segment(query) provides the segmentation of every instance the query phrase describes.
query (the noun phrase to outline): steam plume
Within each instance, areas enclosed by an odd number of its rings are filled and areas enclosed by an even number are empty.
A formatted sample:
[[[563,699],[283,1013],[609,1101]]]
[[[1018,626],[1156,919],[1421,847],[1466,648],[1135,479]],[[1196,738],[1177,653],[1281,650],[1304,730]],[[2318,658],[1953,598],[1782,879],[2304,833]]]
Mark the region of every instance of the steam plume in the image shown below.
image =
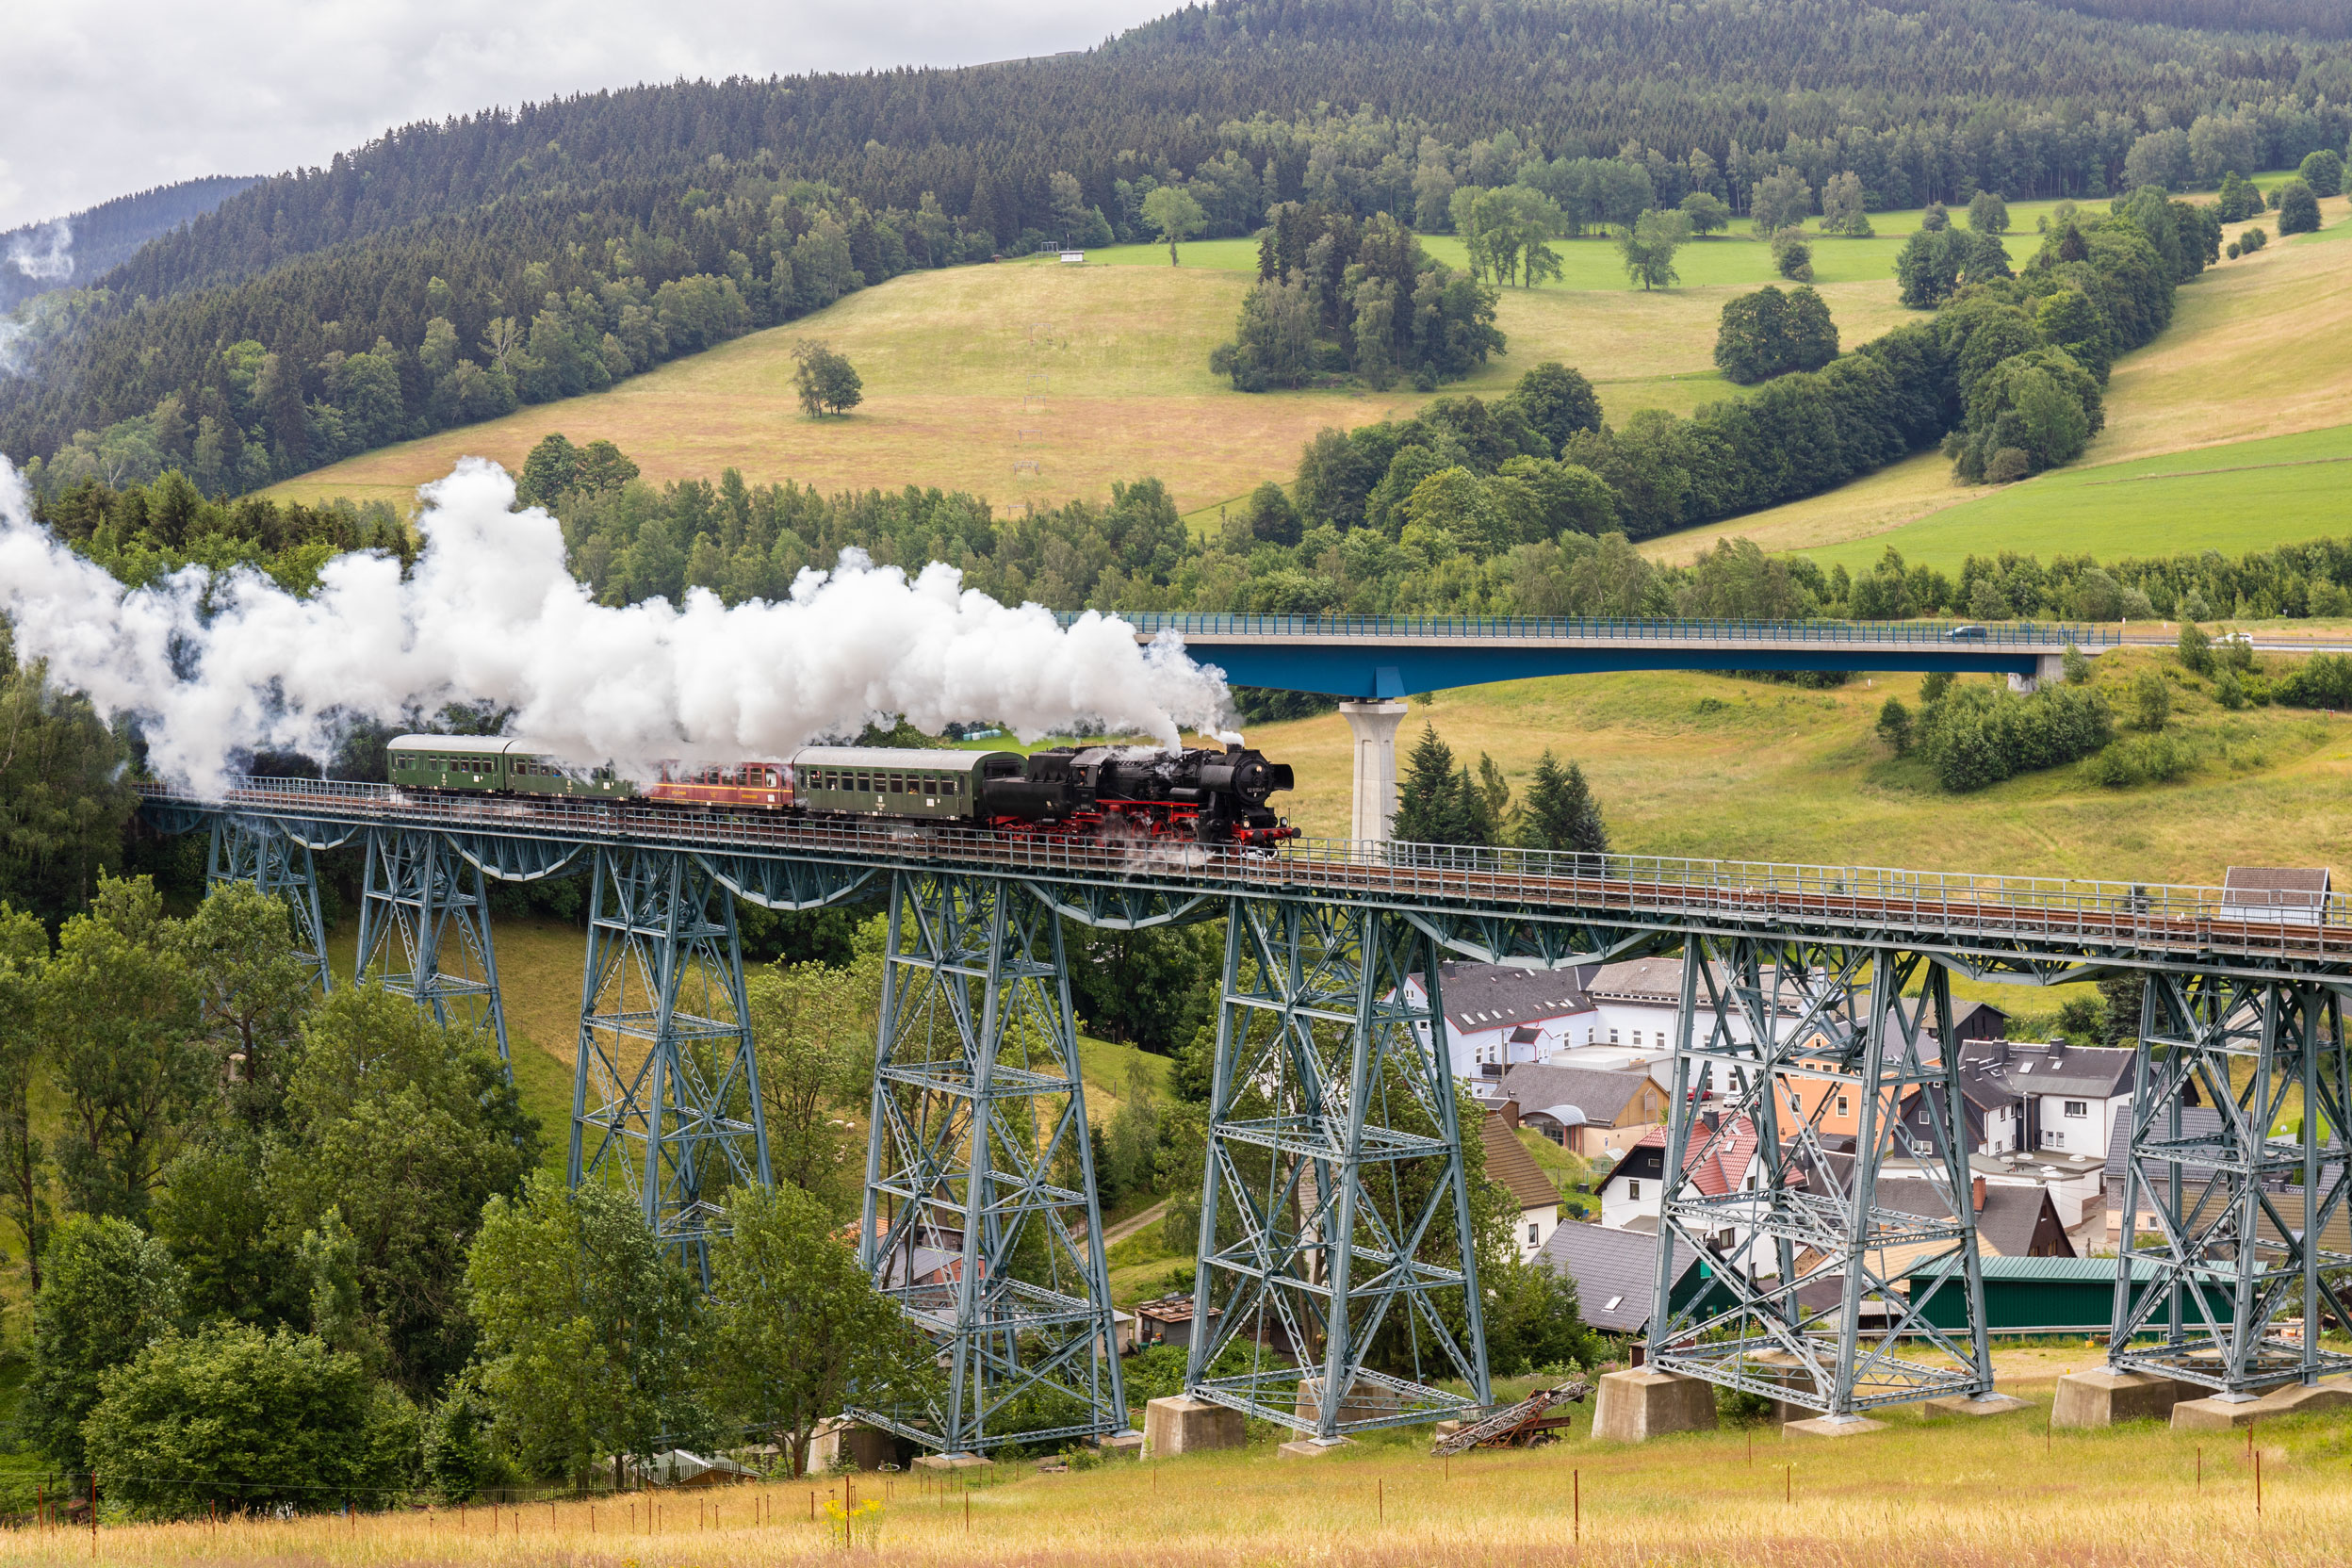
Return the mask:
[[[355,553],[329,563],[315,596],[302,600],[246,570],[213,583],[211,614],[203,613],[204,575],[193,567],[153,588],[128,591],[32,522],[22,479],[0,460],[0,610],[13,622],[20,661],[46,660],[51,680],[85,693],[103,712],[139,719],[157,775],[200,791],[218,787],[237,752],[269,748],[329,757],[340,727],[362,716],[389,724],[456,700],[514,709],[513,728],[576,764],[613,760],[641,777],[661,758],[776,758],[817,737],[852,732],[870,718],[901,713],[928,732],[954,721],[1000,721],[1029,740],[1088,718],[1176,743],[1180,727],[1212,728],[1229,709],[1222,674],[1193,663],[1170,636],[1140,647],[1122,623],[1089,615],[1066,630],[1037,605],[1009,608],[961,584],[958,571],[936,562],[912,577],[847,550],[834,571],[803,570],[786,601],[725,607],[707,592],[620,609],[597,605],[565,569],[559,524],[540,508],[513,513],[514,483],[496,465],[471,458],[422,491],[424,550],[405,581],[397,560]]]
[[[72,252],[73,231],[68,220],[58,219],[40,225],[28,235],[22,235],[10,241],[8,260],[26,278],[47,283],[72,277],[75,264]]]

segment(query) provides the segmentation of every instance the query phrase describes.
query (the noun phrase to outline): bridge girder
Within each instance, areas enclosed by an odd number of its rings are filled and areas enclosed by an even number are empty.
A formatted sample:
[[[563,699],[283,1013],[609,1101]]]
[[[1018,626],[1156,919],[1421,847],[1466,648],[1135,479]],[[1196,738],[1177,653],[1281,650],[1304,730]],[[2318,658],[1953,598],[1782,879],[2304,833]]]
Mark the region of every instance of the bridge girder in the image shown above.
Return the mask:
[[[655,1235],[709,1288],[709,1243],[727,1229],[726,1193],[739,1184],[774,1184],[732,899],[699,858],[685,852],[632,848],[597,849],[593,861],[587,943],[567,1163],[570,1185],[598,1179],[615,1180],[633,1195]]]
[[[1204,1170],[1187,1393],[1331,1444],[1351,1432],[1425,1422],[1484,1405],[1490,1397],[1483,1318],[1456,1086],[1446,1044],[1438,944],[1412,920],[1303,899],[1234,899],[1230,902]],[[1382,1360],[1411,1364],[1412,1377],[1377,1370]],[[1460,1379],[1468,1396],[1435,1388],[1437,1379]],[[1268,1351],[1297,1358],[1298,1368],[1269,1363]]]
[[[1883,946],[1744,939],[1694,941],[1685,949],[1681,1013],[1666,1143],[1649,1359],[1658,1368],[1810,1409],[1838,1422],[1885,1405],[1940,1396],[1981,1397],[1994,1386],[1984,1322],[1982,1282],[1947,973],[1921,955]],[[1851,1155],[1833,1148],[1822,1125],[1840,1100],[1856,1122]],[[1960,1297],[1963,1322],[1956,1331],[1927,1314],[1946,1291]],[[1910,1179],[1905,1202],[1888,1201],[1880,1183],[1891,1165]],[[1679,1260],[1701,1270],[1705,1288],[1686,1293]]]
[[[2352,1174],[2335,1139],[2352,1107],[2352,1069],[2344,1036],[2344,996],[2340,988],[2157,973],[2144,984],[2109,1362],[2118,1371],[2145,1372],[2207,1387],[2229,1398],[2250,1397],[2270,1387],[2352,1370],[2352,1355],[2326,1348],[2311,1328],[2326,1315],[2352,1322],[2352,1248],[2343,1237]],[[2279,1328],[2291,1317],[2307,1327],[2291,1335]]]
[[[442,833],[384,827],[367,830],[355,971],[362,983],[374,979],[431,1012],[442,1026],[477,1030],[490,1037],[511,1077],[509,1048],[482,863],[468,858]]]
[[[948,1455],[977,1454],[1012,1441],[1041,1442],[1115,1434],[1128,1426],[1059,913],[1024,879],[900,872],[892,877],[859,1256],[870,1277],[938,1347],[948,1374],[944,1396],[916,1409],[853,1400],[851,1414]]]

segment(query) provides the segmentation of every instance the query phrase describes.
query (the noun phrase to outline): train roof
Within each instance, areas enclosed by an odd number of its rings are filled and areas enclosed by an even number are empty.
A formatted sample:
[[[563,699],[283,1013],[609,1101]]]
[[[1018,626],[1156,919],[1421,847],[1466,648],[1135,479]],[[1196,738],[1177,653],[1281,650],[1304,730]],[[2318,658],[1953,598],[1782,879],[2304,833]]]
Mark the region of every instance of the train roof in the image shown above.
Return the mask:
[[[530,738],[496,736],[469,736],[423,734],[395,737],[387,743],[386,751],[395,753],[449,751],[480,756],[547,757],[556,755],[554,748]]]
[[[800,748],[789,760],[795,769],[814,767],[910,770],[970,773],[988,760],[1009,758],[1020,760],[1021,753],[999,750],[971,751],[944,748],[812,747]]]

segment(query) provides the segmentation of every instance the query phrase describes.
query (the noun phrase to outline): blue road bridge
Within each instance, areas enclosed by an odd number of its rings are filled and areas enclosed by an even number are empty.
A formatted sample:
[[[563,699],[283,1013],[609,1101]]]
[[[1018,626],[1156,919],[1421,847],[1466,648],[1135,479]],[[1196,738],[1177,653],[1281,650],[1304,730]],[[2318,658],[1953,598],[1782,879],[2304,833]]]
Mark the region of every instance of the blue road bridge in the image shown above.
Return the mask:
[[[1121,612],[1140,642],[1174,631],[1195,660],[1218,667],[1233,684],[1338,696],[1355,741],[1353,838],[1384,840],[1396,802],[1395,736],[1411,694],[1546,676],[1657,670],[1996,674],[2024,692],[2063,677],[2064,653],[2070,646],[2090,657],[2120,645],[2119,633],[2095,627],[2047,623],[1861,622],[1812,620],[1330,616]]]
[[[704,1277],[731,1190],[772,1178],[734,913],[739,902],[790,911],[871,899],[889,911],[859,1253],[872,1277],[939,1346],[947,1379],[921,1404],[857,1403],[849,1415],[948,1455],[1128,1430],[1063,941],[1064,923],[1120,929],[1221,921],[1224,950],[1186,1393],[1294,1429],[1305,1442],[1462,1414],[1490,1401],[1461,1103],[1443,1040],[1440,962],[1456,957],[1544,969],[1678,952],[1685,957],[1656,1299],[1670,1300],[1669,1258],[1703,1256],[1712,1286],[1651,1322],[1653,1365],[1848,1419],[1897,1401],[1992,1396],[1957,1054],[1949,1052],[1952,975],[2037,985],[2129,972],[2143,982],[2123,1244],[2111,1364],[2240,1395],[2352,1368],[2299,1324],[2351,1319],[2345,1168],[2326,1129],[2352,1125],[2342,998],[2352,980],[2352,908],[2327,890],[2255,890],[1306,840],[1245,854],[868,825],[755,820],[659,806],[409,795],[384,786],[245,778],[206,798],[151,787],[142,810],[157,830],[212,834],[211,877],[255,882],[286,897],[325,986],[314,858],[339,848],[364,857],[359,972],[505,1042],[485,885],[574,874],[591,879],[569,1138],[570,1180],[625,1185],[665,1243]],[[1797,1106],[1799,1080],[1836,1086],[1861,1106],[1859,1137],[1833,1137]],[[1726,1192],[1698,1183],[1719,1140],[1754,1136],[1760,1179]],[[1880,1200],[1880,1171],[1903,1174],[1901,1202]]]

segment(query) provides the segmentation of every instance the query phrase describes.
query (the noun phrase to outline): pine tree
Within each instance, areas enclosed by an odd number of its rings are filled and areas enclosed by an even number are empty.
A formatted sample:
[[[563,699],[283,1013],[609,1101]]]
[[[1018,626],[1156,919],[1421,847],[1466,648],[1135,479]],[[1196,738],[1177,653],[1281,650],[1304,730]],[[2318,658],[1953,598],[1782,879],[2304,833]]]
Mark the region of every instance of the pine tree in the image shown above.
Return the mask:
[[[1563,769],[1548,748],[1540,759],[1526,792],[1516,841],[1522,848],[1588,854],[1606,854],[1609,848],[1604,819],[1578,764],[1572,761]]]
[[[1391,836],[1395,841],[1450,845],[1465,841],[1464,811],[1466,769],[1458,774],[1452,751],[1435,735],[1433,726],[1426,725],[1408,760],[1405,776],[1399,781],[1397,808],[1392,823]]]

